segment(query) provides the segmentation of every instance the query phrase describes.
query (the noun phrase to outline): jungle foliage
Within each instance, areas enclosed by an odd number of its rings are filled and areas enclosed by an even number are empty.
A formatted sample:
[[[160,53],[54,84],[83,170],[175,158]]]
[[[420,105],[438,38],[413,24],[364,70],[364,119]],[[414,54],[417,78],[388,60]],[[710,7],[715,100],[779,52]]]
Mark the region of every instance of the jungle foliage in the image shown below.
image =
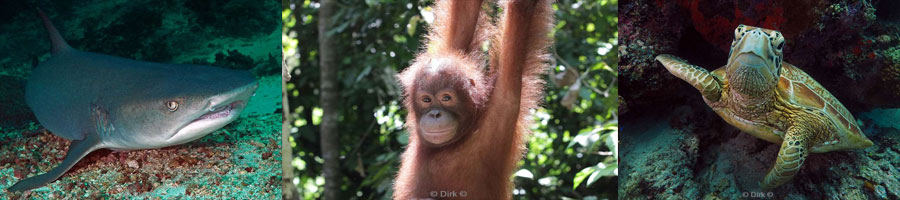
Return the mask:
[[[321,197],[324,182],[319,127],[323,115],[334,114],[339,120],[341,192],[343,198],[366,199],[390,198],[393,179],[399,166],[400,157],[409,138],[403,127],[407,111],[401,105],[401,90],[394,76],[408,65],[416,52],[423,46],[423,37],[431,20],[432,1],[394,0],[339,1],[332,30],[324,34],[332,34],[340,51],[337,74],[341,109],[336,113],[323,113],[319,103],[320,85],[317,20],[319,1],[301,0],[283,0],[282,18],[285,26],[283,40],[286,63],[291,67],[292,79],[286,86],[293,122],[291,146],[295,157],[292,161],[295,172],[294,182],[304,199]],[[528,149],[515,176],[515,197],[529,199],[558,198],[616,198],[617,154],[616,146],[618,129],[617,110],[617,0],[558,0],[554,5],[556,24],[552,33],[556,44],[550,51],[554,54],[553,69],[548,73],[543,108],[534,111],[535,122],[526,145]]]

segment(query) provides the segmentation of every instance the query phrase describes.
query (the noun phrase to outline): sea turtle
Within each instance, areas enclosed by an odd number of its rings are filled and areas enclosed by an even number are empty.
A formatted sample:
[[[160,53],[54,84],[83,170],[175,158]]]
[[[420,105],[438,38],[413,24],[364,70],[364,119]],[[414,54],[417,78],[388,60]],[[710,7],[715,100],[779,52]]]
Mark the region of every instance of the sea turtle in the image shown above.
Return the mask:
[[[781,33],[773,30],[744,25],[739,25],[735,30],[735,38],[731,46],[727,64],[711,72],[697,66],[689,64],[678,57],[664,54],[656,57],[670,73],[689,83],[701,92],[704,100],[716,113],[728,123],[747,133],[767,141],[781,145],[775,165],[760,183],[762,189],[767,190],[777,187],[789,181],[798,171],[809,152],[820,153],[838,150],[859,149],[874,145],[862,132],[850,112],[829,92],[801,69],[783,61],[782,51],[785,42]]]

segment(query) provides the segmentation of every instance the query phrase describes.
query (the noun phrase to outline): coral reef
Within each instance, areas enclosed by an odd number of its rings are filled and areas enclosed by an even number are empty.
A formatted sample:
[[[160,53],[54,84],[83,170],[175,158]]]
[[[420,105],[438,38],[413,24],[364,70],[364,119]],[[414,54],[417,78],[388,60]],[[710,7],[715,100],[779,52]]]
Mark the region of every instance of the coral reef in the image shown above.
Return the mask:
[[[754,197],[771,197],[781,199],[893,199],[900,198],[900,180],[895,178],[900,171],[900,123],[900,109],[878,110],[860,114],[860,119],[866,125],[865,131],[875,143],[873,147],[861,150],[811,154],[795,178],[789,183],[770,191],[760,190],[758,184],[774,162],[779,146],[756,138],[727,125],[708,109],[693,110],[694,104],[688,103],[667,115],[624,119],[620,146],[623,157],[620,162],[621,175],[619,184],[620,198],[636,199],[734,199]]]
[[[62,177],[47,186],[30,191],[7,194],[12,199],[23,197],[39,198],[84,199],[111,198],[116,199],[135,197],[145,198],[154,197],[163,199],[178,198],[225,198],[249,199],[258,198],[271,199],[280,197],[281,161],[279,154],[280,144],[280,114],[267,114],[242,118],[220,130],[193,142],[181,145],[159,149],[128,151],[101,150],[90,154]],[[7,188],[18,181],[47,171],[63,160],[69,141],[33,127],[25,130],[2,130],[3,135],[0,148],[0,188]]]

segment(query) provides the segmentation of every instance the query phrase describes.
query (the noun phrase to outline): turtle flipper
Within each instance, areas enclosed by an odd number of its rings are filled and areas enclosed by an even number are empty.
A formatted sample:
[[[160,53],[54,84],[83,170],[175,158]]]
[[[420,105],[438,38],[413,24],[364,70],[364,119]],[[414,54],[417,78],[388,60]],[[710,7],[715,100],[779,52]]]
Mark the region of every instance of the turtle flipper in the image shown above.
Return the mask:
[[[95,134],[90,134],[82,140],[78,140],[72,141],[70,145],[64,160],[59,165],[48,172],[43,174],[27,178],[18,182],[7,189],[10,192],[21,191],[25,191],[41,187],[55,180],[61,176],[72,167],[81,159],[94,150],[98,149],[99,139]]]
[[[792,179],[799,170],[803,163],[809,152],[809,143],[807,135],[809,129],[802,126],[795,125],[791,127],[785,135],[774,166],[767,174],[765,178],[760,183],[760,187],[764,190],[772,189],[785,183]]]
[[[706,69],[690,64],[679,58],[668,54],[663,54],[656,57],[656,60],[662,63],[669,72],[679,78],[687,82],[700,91],[705,98],[711,101],[717,101],[720,99],[722,90],[720,81]]]

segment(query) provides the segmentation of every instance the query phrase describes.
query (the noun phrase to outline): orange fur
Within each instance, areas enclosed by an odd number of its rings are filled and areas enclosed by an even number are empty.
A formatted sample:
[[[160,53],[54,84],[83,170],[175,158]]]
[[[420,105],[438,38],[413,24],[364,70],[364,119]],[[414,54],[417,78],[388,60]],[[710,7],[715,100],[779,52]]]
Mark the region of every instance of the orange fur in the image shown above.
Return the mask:
[[[549,57],[546,50],[552,41],[548,34],[552,25],[552,11],[548,0],[514,1],[501,3],[504,11],[499,20],[499,31],[495,33],[480,1],[439,1],[435,7],[436,20],[428,37],[427,50],[419,54],[410,67],[398,75],[406,97],[405,104],[409,112],[406,126],[410,133],[410,143],[403,155],[401,167],[394,186],[394,199],[410,199],[429,198],[444,199],[456,197],[475,199],[511,199],[513,186],[511,178],[524,151],[524,136],[528,134],[531,110],[537,108],[543,94],[543,82],[540,76],[547,71],[546,61]],[[460,139],[445,146],[435,147],[424,145],[416,129],[418,124],[410,95],[419,87],[438,82],[467,95],[475,119],[471,131],[464,131]],[[483,40],[491,37],[490,70],[485,71],[484,51],[480,48]],[[444,76],[429,79],[422,76],[429,70],[440,70]],[[434,66],[449,59],[453,65],[450,69],[445,65]]]

